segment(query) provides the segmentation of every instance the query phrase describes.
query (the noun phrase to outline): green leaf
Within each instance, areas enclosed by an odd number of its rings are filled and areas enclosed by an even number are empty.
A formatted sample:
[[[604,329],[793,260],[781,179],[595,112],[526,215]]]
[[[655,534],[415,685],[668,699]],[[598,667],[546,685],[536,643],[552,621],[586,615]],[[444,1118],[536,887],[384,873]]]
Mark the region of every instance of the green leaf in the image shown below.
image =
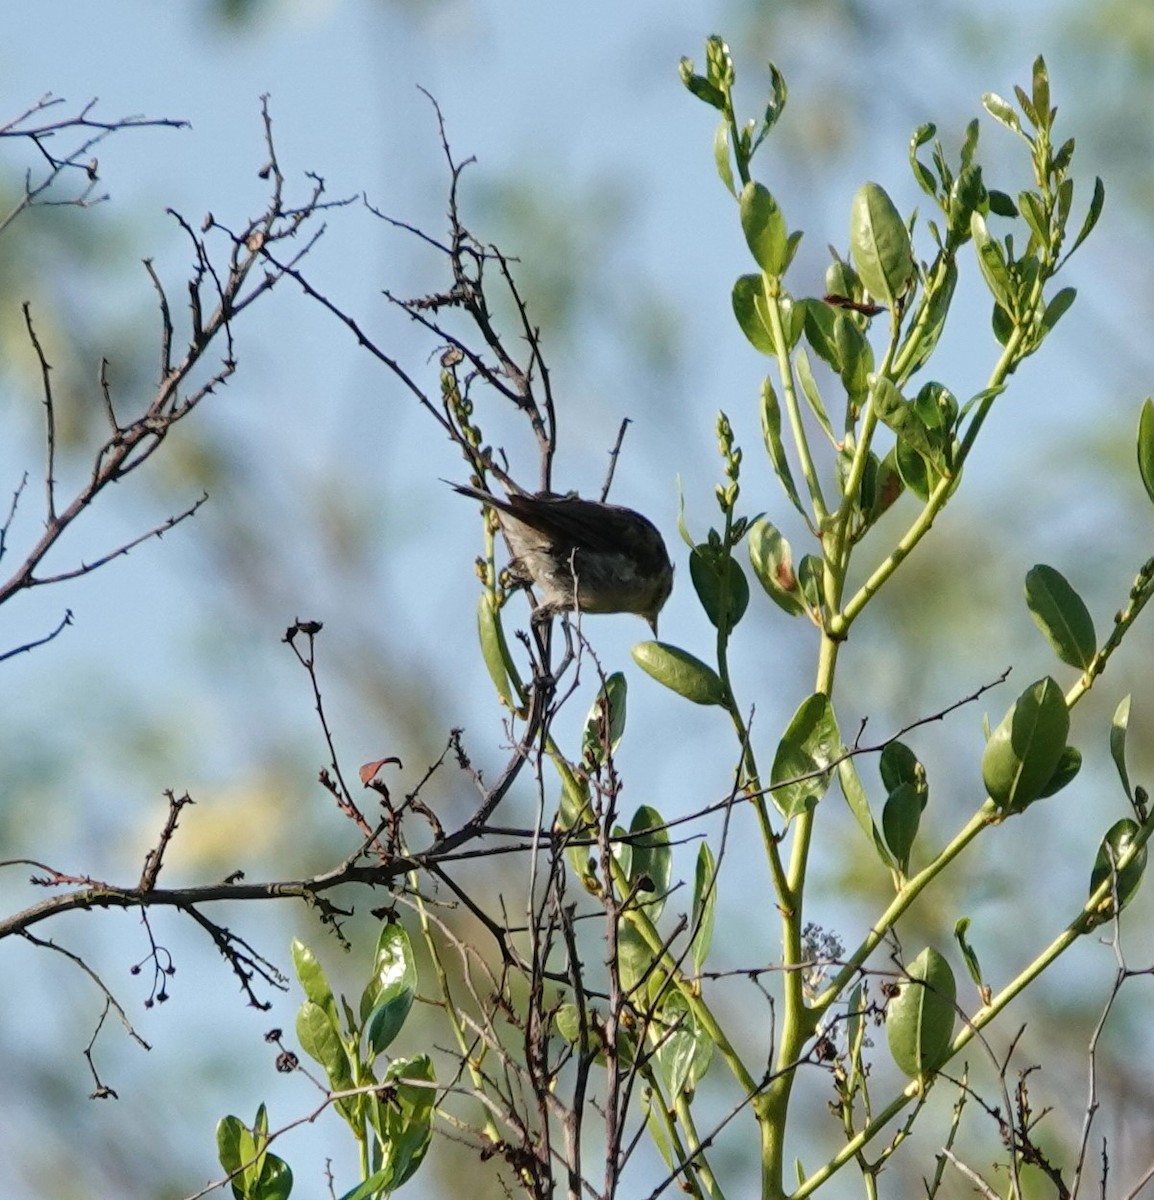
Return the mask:
[[[771,357],[777,353],[771,332],[768,304],[765,294],[762,275],[742,275],[735,281],[732,292],[732,305],[735,316],[741,329],[754,348]]]
[[[840,365],[840,377],[851,398],[857,398],[865,393],[874,364],[872,348],[852,316],[843,310],[839,310],[835,313],[833,326],[835,346]]]
[[[1072,746],[1066,746],[1063,751],[1058,764],[1050,779],[1039,794],[1038,799],[1046,798],[1065,788],[1079,773],[1083,759],[1080,751]]]
[[[1138,462],[1141,477],[1149,497],[1154,501],[1154,402],[1148,397],[1143,404],[1140,417],[1137,446]]]
[[[788,88],[784,77],[774,63],[770,61],[768,65],[771,89],[764,116],[762,132],[758,139],[758,143],[767,134],[780,117],[788,100]]]
[[[259,1107],[253,1129],[246,1128],[236,1116],[227,1116],[218,1123],[217,1134],[218,1157],[225,1171],[233,1177],[230,1182],[232,1192],[236,1200],[286,1200],[292,1191],[293,1173],[284,1160],[266,1150],[268,1139],[267,1112],[263,1104]]]
[[[991,116],[1013,132],[1021,134],[1021,127],[1019,118],[1011,103],[991,91],[982,95],[982,103],[984,107]]]
[[[395,1088],[395,1096],[391,1101],[378,1100],[383,1107],[383,1131],[388,1141],[384,1149],[385,1169],[389,1171],[388,1189],[395,1190],[412,1177],[422,1162],[431,1141],[431,1128],[437,1093],[435,1088],[422,1085],[434,1083],[435,1077],[432,1061],[427,1054],[391,1062],[382,1082]]]
[[[975,951],[969,943],[966,936],[971,923],[969,917],[962,917],[956,921],[954,933],[968,971],[975,985],[980,989],[985,987],[979,961]]]
[[[588,780],[576,777],[559,759],[555,758],[562,780],[562,788],[557,817],[557,823],[561,831],[571,835],[565,853],[572,869],[588,891],[597,895],[600,889],[590,844],[574,844],[573,838],[586,843],[596,832],[595,818],[590,800]]]
[[[760,412],[763,438],[770,461],[787,496],[798,511],[805,513],[792,475],[781,434],[782,423],[780,406],[771,382],[767,376],[762,383]]]
[[[343,1090],[352,1086],[352,1070],[349,1059],[334,1018],[318,1005],[307,1000],[298,1011],[296,1021],[296,1034],[302,1050],[325,1070],[333,1090]]]
[[[815,806],[827,790],[830,782],[829,766],[841,753],[841,741],[832,707],[827,696],[816,692],[805,700],[797,710],[777,749],[771,772],[772,798],[780,813],[788,820]]]
[[[368,1047],[374,1058],[390,1045],[403,1025],[414,1000],[418,977],[410,939],[400,922],[386,922],[379,935],[372,980],[361,997],[360,1014],[365,1026]]]
[[[654,1057],[657,1074],[667,1097],[675,1098],[684,1093],[691,1095],[708,1068],[712,1053],[713,1041],[699,1025],[687,1000],[679,990],[673,990],[668,995],[650,1031],[659,1039]]]
[[[642,1104],[644,1109],[647,1133],[653,1144],[658,1150],[666,1165],[670,1170],[683,1168],[679,1149],[676,1161],[670,1134],[670,1124],[666,1117],[661,1098],[656,1089],[644,1089],[642,1093]]]
[[[988,793],[998,807],[1007,813],[1019,813],[1042,794],[1054,775],[1064,754],[1069,727],[1069,714],[1060,686],[1048,677],[1035,683],[1024,691],[991,735],[982,758],[983,780]]]
[[[887,792],[892,792],[906,784],[913,786],[922,795],[922,808],[928,798],[928,790],[924,768],[912,750],[901,741],[892,741],[884,747],[879,759],[879,772]]]
[[[508,708],[516,708],[510,683],[507,665],[509,657],[501,622],[499,609],[491,592],[486,589],[481,592],[478,603],[478,634],[484,662],[498,695]]]
[[[1147,861],[1147,847],[1143,845],[1128,864],[1119,871],[1117,867],[1140,832],[1140,828],[1133,819],[1123,818],[1115,823],[1102,839],[1092,872],[1089,890],[1091,897],[1106,880],[1113,879],[1111,893],[1101,902],[1090,922],[1091,927],[1112,918],[1115,914],[1115,896],[1118,903],[1117,911],[1124,909],[1134,897],[1141,883]]]
[[[1084,670],[1090,666],[1097,651],[1096,636],[1092,619],[1084,602],[1060,572],[1044,564],[1037,564],[1027,573],[1025,584],[1026,601],[1033,619],[1063,663]]]
[[[751,527],[747,536],[751,566],[767,595],[784,611],[791,616],[803,613],[806,609],[798,580],[793,568],[790,544],[767,518],[759,518]]]
[[[963,244],[971,235],[971,220],[974,213],[982,210],[989,201],[980,166],[966,165],[950,186],[946,208],[947,230],[950,245],[955,248]]]
[[[627,707],[627,683],[623,672],[613,672],[602,685],[586,719],[582,737],[582,762],[590,766],[599,766],[617,751],[625,730]]]
[[[824,561],[818,554],[805,554],[798,564],[798,582],[808,608],[815,613],[821,612],[823,608],[823,582],[825,566]]]
[[[669,890],[672,866],[672,853],[668,828],[660,812],[651,806],[642,805],[638,808],[631,823],[629,841],[631,855],[628,876],[631,885],[648,882],[642,889],[641,899],[651,920],[656,921],[662,910]]]
[[[699,849],[696,861],[691,927],[691,955],[695,974],[699,974],[709,951],[713,936],[717,895],[716,861],[708,844],[703,842]]]
[[[894,1061],[902,1072],[913,1078],[924,1078],[934,1073],[947,1060],[955,1022],[956,982],[948,962],[934,949],[926,948],[909,966],[907,979],[900,984],[897,995],[889,1002],[886,1012],[887,1038]]]
[[[730,141],[730,131],[728,119],[723,116],[715,133],[713,146],[715,163],[719,176],[729,192],[733,195],[737,195],[732,168],[732,153]]]
[[[790,257],[789,235],[784,216],[771,193],[761,183],[749,182],[742,190],[739,202],[742,227],[751,253],[761,270],[772,276],[780,276],[788,265]]]
[[[981,272],[997,304],[1008,314],[1012,314],[1015,307],[1015,289],[1002,246],[990,235],[983,217],[978,211],[971,215],[970,226]]]
[[[894,462],[902,482],[919,499],[926,502],[939,478],[922,455],[905,439],[899,439],[893,450]]]
[[[886,841],[900,870],[905,874],[908,870],[910,854],[918,831],[921,815],[928,801],[928,787],[924,768],[912,751],[903,742],[890,742],[883,750],[879,762],[880,775],[889,795],[883,809],[882,826]]]
[[[824,302],[808,301],[805,308],[805,335],[815,353],[835,371],[841,374],[842,362],[837,346],[835,334],[835,324],[838,312],[834,307]]]
[[[239,1118],[234,1115],[227,1115],[218,1122],[216,1133],[218,1158],[224,1171],[231,1175],[238,1171],[247,1160],[242,1149],[247,1141],[251,1145],[251,1135]],[[235,1183],[233,1189],[234,1195],[238,1195]]]
[[[1032,93],[1033,107],[1039,123],[1040,128],[1050,128],[1050,111],[1051,105],[1048,73],[1043,56],[1039,54],[1033,65]]]
[[[1021,213],[1039,244],[1046,247],[1050,241],[1049,224],[1041,196],[1035,191],[1030,190],[1019,193],[1018,202]]]
[[[990,211],[996,215],[1011,219],[1017,218],[1019,214],[1018,207],[1010,195],[997,189],[990,189],[987,194]]]
[[[797,350],[794,360],[802,390],[810,407],[830,442],[836,444],[839,440],[835,435],[814,376],[808,355],[803,347]]]
[[[1127,797],[1132,799],[1133,795],[1125,759],[1126,744],[1132,697],[1128,694],[1119,702],[1112,719],[1109,741],[1111,756],[1115,765]]]
[[[860,826],[873,844],[879,858],[886,867],[892,870],[896,868],[896,864],[873,818],[865,790],[852,758],[845,758],[838,764],[838,776],[842,792],[852,813]]]
[[[901,495],[905,485],[896,464],[896,451],[892,448],[878,464],[873,485],[873,496],[871,509],[866,515],[870,525],[890,508]]]
[[[908,291],[916,276],[916,268],[908,231],[896,208],[887,194],[878,184],[870,182],[863,185],[856,194],[851,206],[850,245],[855,268],[866,290],[880,302],[891,308]]]
[[[937,199],[937,185],[934,177],[928,168],[924,166],[917,156],[917,151],[936,135],[936,127],[932,124],[928,123],[920,126],[916,129],[911,137],[909,145],[909,160],[912,172],[922,190],[932,198]]]
[[[624,918],[619,923],[617,933],[617,964],[622,986],[626,992],[633,992],[646,979],[652,976],[651,968],[654,961],[654,953],[631,919]],[[635,1002],[642,998],[634,997]]]
[[[909,371],[914,372],[926,363],[936,347],[946,322],[957,280],[957,266],[952,254],[947,260],[941,275],[932,274],[930,278],[930,292],[923,298],[924,313],[908,331],[900,356],[906,358],[907,346],[912,347],[908,355]]]
[[[382,1200],[387,1191],[388,1183],[392,1173],[383,1169],[375,1172],[352,1189],[341,1196],[338,1200]]]
[[[732,631],[743,617],[749,602],[749,585],[741,566],[731,555],[707,543],[702,543],[694,547],[690,557],[690,576],[704,611],[715,628],[725,633]]]
[[[721,678],[706,664],[684,650],[659,641],[647,641],[635,645],[632,650],[632,658],[646,673],[663,685],[692,702],[703,705],[725,705],[726,692]]]
[[[1049,333],[1074,302],[1076,298],[1076,289],[1072,287],[1067,287],[1060,290],[1047,305],[1043,313],[1041,325],[1044,332]]]
[[[298,939],[294,937],[291,948],[295,971],[307,998],[321,1008],[331,1019],[334,1027],[338,1025],[338,1015],[335,999],[326,975],[312,951]]]
[[[909,858],[917,833],[924,802],[916,787],[910,783],[903,783],[889,793],[883,809],[882,826],[886,842],[898,866],[903,873],[908,873]]]
[[[1105,197],[1105,191],[1103,182],[1100,177],[1096,177],[1091,203],[1080,231],[1067,254],[1067,257],[1075,251],[1089,235],[1097,224],[1103,210]]]
[[[919,410],[902,396],[897,386],[887,376],[879,375],[874,378],[870,392],[871,403],[880,420],[911,448],[935,465],[944,466],[944,459],[942,449],[943,439],[929,430]]]
[[[680,61],[679,68],[680,77],[684,85],[694,96],[718,110],[725,111],[725,95],[720,89],[710,82],[706,78],[695,73],[693,61],[684,56]]]

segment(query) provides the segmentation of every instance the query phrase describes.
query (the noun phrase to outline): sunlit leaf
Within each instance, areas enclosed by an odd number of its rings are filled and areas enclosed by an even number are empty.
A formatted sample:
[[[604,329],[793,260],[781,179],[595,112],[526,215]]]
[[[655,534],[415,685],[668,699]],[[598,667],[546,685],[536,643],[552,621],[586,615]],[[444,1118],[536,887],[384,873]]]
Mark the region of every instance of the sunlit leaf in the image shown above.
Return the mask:
[[[703,705],[723,705],[725,701],[725,688],[720,677],[708,665],[680,648],[656,641],[647,641],[635,645],[632,650],[633,661],[655,680],[692,702]]]
[[[841,753],[841,740],[829,698],[821,693],[815,693],[800,705],[777,748],[771,772],[772,796],[775,805],[787,820],[814,806],[827,791],[830,781],[829,766]]]
[[[892,307],[908,290],[917,274],[908,230],[892,201],[881,186],[871,182],[863,185],[855,195],[851,208],[850,246],[855,268],[866,290],[887,307]]]

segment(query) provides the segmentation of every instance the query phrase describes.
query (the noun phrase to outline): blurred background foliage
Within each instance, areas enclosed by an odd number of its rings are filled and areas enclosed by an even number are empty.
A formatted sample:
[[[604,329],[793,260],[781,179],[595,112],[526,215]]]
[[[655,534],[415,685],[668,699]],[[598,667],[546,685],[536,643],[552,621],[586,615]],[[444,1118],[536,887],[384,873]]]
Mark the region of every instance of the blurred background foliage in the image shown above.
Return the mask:
[[[103,356],[124,405],[148,395],[159,351],[155,300],[137,260],[150,256],[177,297],[188,250],[163,207],[241,224],[262,195],[257,95],[270,89],[283,167],[302,186],[306,169],[439,237],[448,182],[423,84],[441,103],[456,156],[479,158],[464,174],[464,214],[475,234],[509,252],[544,338],[562,408],[561,484],[594,491],[621,418],[632,419],[614,496],[651,514],[674,546],[679,483],[695,533],[712,521],[714,413],[725,407],[746,447],[745,497],[802,542],[757,451],[758,362],[729,316],[729,284],[749,266],[733,208],[712,174],[709,121],[678,87],[675,64],[717,30],[733,45],[750,111],[757,111],[767,57],[786,73],[792,101],[761,166],[792,224],[808,232],[792,278],[798,292],[819,292],[828,241],[844,250],[849,197],[864,177],[882,180],[904,209],[921,201],[904,164],[909,132],[932,119],[953,148],[985,89],[1005,93],[1045,53],[1065,131],[1077,135],[1081,203],[1096,172],[1108,181],[1107,217],[1069,272],[1080,300],[1044,353],[1013,381],[961,496],[854,636],[837,708],[845,731],[864,718],[878,738],[1014,667],[1011,687],[988,700],[994,721],[1026,682],[1055,668],[1022,603],[1022,576],[1035,561],[1052,562],[1087,597],[1102,632],[1149,548],[1149,514],[1132,462],[1138,403],[1154,376],[1150,347],[1154,13],[1139,5],[1024,4],[708,3],[537,13],[472,2],[216,0],[144,18],[126,1],[102,6],[100,54],[83,26],[56,25],[24,5],[0,52],[13,111],[47,91],[154,116],[194,117],[192,132],[125,132],[101,150],[107,205],[37,209],[0,237],[0,378],[5,398],[0,482],[7,491],[40,468],[39,379],[19,310],[29,300],[54,367],[71,478],[82,479],[101,412],[94,380]],[[207,490],[212,502],[194,521],[99,574],[7,606],[5,646],[40,634],[71,606],[78,623],[48,647],[5,664],[5,720],[0,730],[0,837],[4,859],[26,855],[101,878],[134,879],[163,819],[163,788],[193,793],[166,871],[167,882],[206,880],[243,868],[251,879],[314,873],[343,858],[354,842],[314,781],[326,759],[305,678],[278,639],[295,618],[323,620],[321,681],[346,766],[396,753],[414,783],[458,724],[483,765],[498,763],[504,736],[472,638],[477,515],[438,482],[462,473],[405,393],[289,284],[238,325],[239,375],[165,450],[157,469],[117,490],[60,549],[61,569],[130,537]],[[307,1085],[275,1075],[263,1031],[292,1024],[293,994],[265,1014],[248,1011],[212,948],[163,914],[153,921],[178,963],[168,1004],[144,1011],[145,985],[127,974],[147,944],[134,916],[103,914],[45,930],[98,967],[154,1047],[148,1055],[106,1027],[96,1057],[120,1101],[89,1102],[82,1053],[99,1013],[99,996],[65,961],[27,946],[4,946],[9,1001],[0,1031],[1,1197],[181,1196],[214,1174],[212,1127],[226,1110],[246,1118],[267,1098],[276,1125],[316,1103]],[[1099,834],[1123,809],[1108,763],[1105,730],[1119,695],[1134,691],[1132,777],[1148,781],[1153,637],[1144,625],[1074,723],[1088,766],[1075,789],[987,839],[947,894],[916,911],[903,939],[942,943],[962,912],[989,975],[1006,979],[1050,928],[1021,920],[1021,904],[1064,915],[1081,895]],[[379,296],[433,293],[446,285],[438,256],[355,205],[333,214],[309,275],[433,389],[436,349]],[[633,677],[632,734],[622,754],[631,797],[674,816],[728,790],[727,731]],[[1088,943],[1045,980],[1016,1016],[1030,1022],[1022,1063],[1044,1061],[1037,1102],[1057,1104],[1057,1139],[1081,1111],[1085,1045],[1114,967],[1108,950]],[[754,600],[737,672],[768,748],[812,682],[807,632]],[[1135,983],[1107,1035],[1108,1095],[1101,1132],[1114,1136],[1117,1170],[1138,1161],[1152,1117],[1147,981]],[[825,824],[813,918],[852,943],[885,892],[844,812]],[[929,839],[947,836],[977,801],[980,719],[971,709],[911,739],[930,771]],[[989,364],[988,301],[971,276],[934,370],[963,395]],[[305,910],[250,907],[227,920],[284,965],[292,932],[357,977]],[[776,924],[722,890],[720,956],[739,967],[754,944],[772,961]],[[304,1131],[283,1149],[308,1195],[329,1155],[342,1170],[352,1157],[321,1130]],[[683,577],[662,633],[700,654],[710,636]],[[441,1147],[410,1193],[459,1195],[459,1151]],[[623,618],[590,628],[608,664],[624,663],[640,631]],[[1007,138],[986,123],[981,154],[990,180],[1021,169]],[[30,151],[1,144],[4,196],[19,195]],[[42,898],[11,869],[0,877],[5,912]],[[1130,910],[1133,960],[1151,952],[1146,894]],[[446,822],[466,811],[469,793],[446,775],[436,806]],[[488,436],[515,444],[507,413],[480,414]],[[7,553],[36,532],[29,498]],[[732,1010],[764,1003],[735,983]]]

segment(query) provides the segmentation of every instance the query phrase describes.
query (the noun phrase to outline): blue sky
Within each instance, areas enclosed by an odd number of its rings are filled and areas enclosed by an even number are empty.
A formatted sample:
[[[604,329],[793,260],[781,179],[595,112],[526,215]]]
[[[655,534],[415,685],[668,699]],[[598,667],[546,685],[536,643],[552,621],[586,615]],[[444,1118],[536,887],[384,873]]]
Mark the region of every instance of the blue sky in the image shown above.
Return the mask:
[[[249,32],[213,26],[196,5],[34,4],[0,18],[0,59],[9,114],[50,90],[75,107],[96,96],[106,119],[131,113],[188,119],[190,131],[142,131],[114,139],[100,155],[111,204],[94,214],[126,249],[112,282],[86,276],[64,288],[74,303],[153,318],[139,258],[152,255],[178,292],[185,253],[164,208],[240,223],[262,204],[260,95],[270,94],[280,161],[291,181],[315,170],[336,196],[364,193],[388,213],[436,231],[443,218],[446,175],[424,86],[439,100],[456,156],[478,158],[466,175],[466,209],[498,222],[494,197],[526,194],[542,230],[552,214],[585,254],[589,289],[552,360],[566,439],[561,484],[595,491],[621,417],[633,419],[615,498],[645,509],[675,543],[679,480],[691,525],[699,534],[712,518],[713,417],[725,407],[746,444],[752,509],[781,504],[757,458],[756,396],[764,366],[734,326],[728,289],[749,264],[735,215],[711,163],[712,114],[682,92],[675,71],[681,53],[701,60],[705,35],[743,26],[739,6],[724,4],[446,4],[415,15],[367,3],[287,3]],[[339,329],[287,287],[241,329],[241,372],[205,418],[263,504],[276,555],[278,608],[228,617],[232,594],[211,575],[218,561],[202,544],[227,539],[230,516],[220,506],[105,572],[14,611],[12,637],[26,636],[65,603],[75,608],[77,628],[42,652],[5,665],[14,724],[47,745],[57,736],[53,782],[98,815],[77,826],[57,796],[48,825],[24,817],[21,853],[64,842],[81,870],[92,847],[108,872],[129,877],[158,819],[161,789],[190,787],[212,812],[256,813],[236,836],[253,837],[279,814],[270,770],[286,741],[315,734],[299,678],[276,641],[293,616],[318,616],[338,629],[376,620],[401,661],[429,661],[429,680],[446,689],[466,670],[481,680],[472,632],[470,566],[477,526],[439,480],[461,470],[400,393]],[[985,89],[1008,93],[1044,49],[1061,104],[1065,44],[1032,34],[995,52],[980,8],[936,39],[933,21],[893,4],[875,24],[787,21],[772,54],[792,85],[785,126],[760,167],[793,224],[807,228],[797,290],[819,291],[827,241],[845,249],[850,195],[866,176],[884,183],[904,209],[922,203],[904,162],[909,131],[934,119],[951,146]],[[972,475],[977,500],[953,518],[965,554],[959,579],[981,582],[983,502],[997,506],[991,527],[1088,588],[1107,582],[1105,606],[1124,596],[1139,507],[1134,480],[1101,489],[1077,459],[1093,445],[1097,413],[1131,430],[1150,362],[1142,347],[1113,354],[1113,282],[1128,275],[1129,216],[1109,207],[1099,237],[1070,268],[1087,313],[1019,374],[1011,411],[999,412]],[[309,269],[338,302],[368,319],[421,367],[428,348],[388,313],[378,293],[431,291],[429,260],[356,208],[333,214]],[[1020,581],[989,603],[1019,609],[957,655],[966,676],[910,680],[887,659],[884,639],[864,639],[853,716],[906,719],[992,677],[1014,656],[1028,680],[1051,668],[1020,602]],[[630,763],[670,810],[695,799],[688,781],[727,735],[630,674],[649,711]],[[762,606],[740,667],[767,743],[808,687],[792,632]],[[354,595],[311,541],[327,526],[310,510],[329,480],[336,517],[358,511],[387,549],[376,575]],[[176,1059],[200,1049],[176,1050],[174,1030],[233,1022],[233,996],[196,1001],[185,983],[183,1009],[143,1017],[158,1048],[122,1106],[139,1105]],[[275,1084],[254,1028],[245,1027],[221,1058],[251,1053],[255,1066],[245,1086],[210,1092],[182,1146],[200,1142],[211,1171],[211,1123],[223,1102],[246,1117]],[[992,355],[979,283],[962,285],[978,316],[952,333],[939,370],[960,395],[980,385]],[[163,516],[165,499],[141,491],[77,538],[67,560]],[[662,634],[703,654],[710,644],[678,547],[682,574]],[[333,683],[355,762],[377,757],[380,722]],[[628,334],[649,305],[662,317],[676,352],[664,361],[639,355]],[[605,662],[624,663],[641,630],[620,619],[596,627]],[[489,706],[468,688],[451,715],[484,735],[500,731]],[[549,266],[551,247],[506,221],[509,251]],[[744,95],[755,112],[763,83],[758,59],[735,44]],[[231,987],[217,962],[173,940],[221,994]],[[122,733],[143,707],[152,717],[144,755]],[[987,121],[982,137],[994,161],[1005,161],[1009,138]],[[11,443],[0,450],[4,487],[26,464]],[[191,872],[214,835],[190,820]],[[274,945],[284,926],[246,913],[246,931],[264,928]],[[611,212],[606,228],[580,229],[581,209]],[[122,952],[108,930],[110,960],[140,952],[134,930]],[[6,799],[31,808],[35,789]],[[276,1017],[289,1026],[293,1000]]]

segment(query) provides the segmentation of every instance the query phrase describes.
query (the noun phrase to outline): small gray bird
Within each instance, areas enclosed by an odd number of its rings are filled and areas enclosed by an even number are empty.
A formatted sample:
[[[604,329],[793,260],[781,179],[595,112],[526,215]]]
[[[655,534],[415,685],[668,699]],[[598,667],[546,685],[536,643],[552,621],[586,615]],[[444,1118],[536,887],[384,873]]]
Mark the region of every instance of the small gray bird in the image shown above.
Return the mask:
[[[544,619],[574,609],[593,614],[627,612],[643,616],[657,635],[657,617],[672,590],[673,568],[660,532],[647,518],[628,508],[579,498],[575,493],[564,495],[549,493],[530,494],[511,490],[503,499],[470,486],[453,485],[456,491],[477,500],[496,511],[512,555],[510,570],[519,580],[533,585],[540,595],[536,615]]]

